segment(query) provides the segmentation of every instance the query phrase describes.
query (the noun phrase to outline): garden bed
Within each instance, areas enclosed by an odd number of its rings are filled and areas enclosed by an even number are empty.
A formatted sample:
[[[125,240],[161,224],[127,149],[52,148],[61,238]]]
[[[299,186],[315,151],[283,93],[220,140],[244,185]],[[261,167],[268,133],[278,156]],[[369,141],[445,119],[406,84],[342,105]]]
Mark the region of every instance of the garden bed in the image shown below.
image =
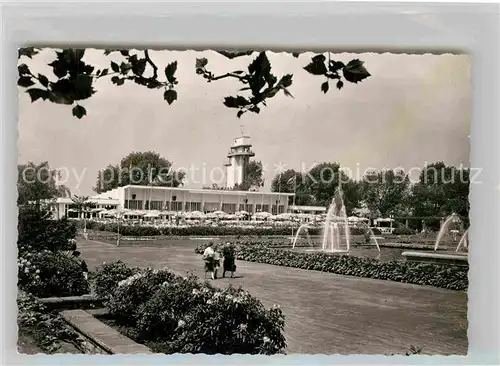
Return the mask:
[[[384,262],[371,258],[363,258],[346,255],[333,254],[321,252],[309,253],[298,252],[269,248],[265,245],[240,245],[236,245],[236,259],[241,260],[290,267],[327,272],[344,275],[394,281],[422,285],[429,285],[453,290],[466,291],[468,287],[468,265],[453,265],[430,263],[423,263],[400,261],[392,261]],[[198,245],[194,252],[202,254],[207,245]]]
[[[133,268],[119,261],[98,266],[93,276],[96,292],[100,296],[107,296],[106,307],[109,313],[97,315],[101,321],[135,341],[145,345],[155,352],[167,354],[180,353],[231,354],[236,353],[261,354],[273,354],[283,352],[286,346],[284,335],[284,315],[279,307],[265,308],[259,300],[240,288],[228,287],[224,289],[216,288],[206,282],[201,282],[196,276],[182,277],[167,269],[157,270]]]

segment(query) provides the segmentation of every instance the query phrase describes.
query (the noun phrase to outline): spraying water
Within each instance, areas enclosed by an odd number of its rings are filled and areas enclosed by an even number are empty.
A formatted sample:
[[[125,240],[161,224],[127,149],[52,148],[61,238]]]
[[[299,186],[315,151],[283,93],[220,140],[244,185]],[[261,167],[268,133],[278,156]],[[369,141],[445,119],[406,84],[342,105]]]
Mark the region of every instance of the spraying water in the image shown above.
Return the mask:
[[[308,244],[313,247],[309,233],[309,226],[306,224],[304,224],[299,227],[293,240],[292,249],[295,249],[296,243],[298,239],[299,235],[302,230],[305,230],[306,236],[307,236]]]
[[[361,225],[365,227],[367,229],[371,236],[370,237],[374,242],[379,253],[380,253],[380,248],[377,239],[369,225],[363,222],[360,222],[356,225]]]
[[[350,248],[350,233],[348,223],[348,219],[340,187],[337,187],[331,204],[328,210],[323,229],[322,250],[332,252],[330,253],[341,252],[349,252]],[[342,246],[341,240],[342,234],[345,238],[345,246]]]
[[[452,224],[461,223],[461,220],[459,216],[455,213],[454,213],[449,216],[446,219],[441,227],[437,236],[434,248],[434,251],[438,251],[437,250],[442,239],[449,231],[449,228]]]
[[[464,233],[460,240],[456,249],[455,252],[458,252],[459,250],[462,246],[467,249],[468,247],[468,230],[470,229],[467,229]]]

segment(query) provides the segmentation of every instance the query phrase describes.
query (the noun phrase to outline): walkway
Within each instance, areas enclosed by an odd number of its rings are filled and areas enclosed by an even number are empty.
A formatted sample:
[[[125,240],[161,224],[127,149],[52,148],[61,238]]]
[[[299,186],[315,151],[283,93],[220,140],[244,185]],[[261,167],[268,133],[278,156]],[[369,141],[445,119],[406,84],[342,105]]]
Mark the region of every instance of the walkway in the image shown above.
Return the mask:
[[[237,279],[221,279],[214,282],[223,286],[230,283],[236,287],[240,285],[262,301],[267,306],[279,303],[286,316],[285,334],[288,346],[287,353],[330,354],[386,354],[405,353],[412,345],[423,348],[423,354],[467,354],[467,294],[438,288],[377,280],[343,276],[320,272],[238,261]],[[157,268],[167,267],[179,272],[191,271],[203,279],[202,258],[193,252],[199,241],[177,241],[151,242],[133,246],[119,246],[95,242],[79,242],[79,249],[91,269],[105,261],[120,259],[132,265]]]

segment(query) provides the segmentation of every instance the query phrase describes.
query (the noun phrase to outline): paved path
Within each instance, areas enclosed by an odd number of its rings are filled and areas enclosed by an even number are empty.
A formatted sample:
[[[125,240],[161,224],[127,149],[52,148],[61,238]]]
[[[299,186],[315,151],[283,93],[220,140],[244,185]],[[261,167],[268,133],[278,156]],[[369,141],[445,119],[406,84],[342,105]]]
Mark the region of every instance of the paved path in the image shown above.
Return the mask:
[[[411,345],[422,347],[425,354],[467,354],[467,293],[431,287],[336,275],[328,273],[237,261],[237,278],[215,280],[215,284],[241,286],[268,306],[279,303],[286,316],[285,334],[288,346],[287,353],[330,354],[386,354],[405,353]],[[79,249],[91,269],[105,261],[121,260],[132,265],[157,268],[167,267],[180,272],[192,271],[203,279],[203,268],[201,257],[193,253],[198,241],[166,241],[160,246],[153,243],[145,243],[138,246],[117,246],[95,242],[80,242]]]

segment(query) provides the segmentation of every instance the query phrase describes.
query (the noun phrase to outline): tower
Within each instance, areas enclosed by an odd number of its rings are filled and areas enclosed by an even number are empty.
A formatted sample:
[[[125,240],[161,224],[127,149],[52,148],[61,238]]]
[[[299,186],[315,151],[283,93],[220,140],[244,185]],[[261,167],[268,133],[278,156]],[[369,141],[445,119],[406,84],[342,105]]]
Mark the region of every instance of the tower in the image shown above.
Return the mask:
[[[250,157],[256,156],[251,149],[250,137],[244,135],[242,130],[242,136],[235,139],[227,155],[228,161],[225,165],[226,167],[226,178],[227,176],[226,187],[231,188],[238,184],[240,184],[244,181],[245,177],[246,168],[249,162]]]

